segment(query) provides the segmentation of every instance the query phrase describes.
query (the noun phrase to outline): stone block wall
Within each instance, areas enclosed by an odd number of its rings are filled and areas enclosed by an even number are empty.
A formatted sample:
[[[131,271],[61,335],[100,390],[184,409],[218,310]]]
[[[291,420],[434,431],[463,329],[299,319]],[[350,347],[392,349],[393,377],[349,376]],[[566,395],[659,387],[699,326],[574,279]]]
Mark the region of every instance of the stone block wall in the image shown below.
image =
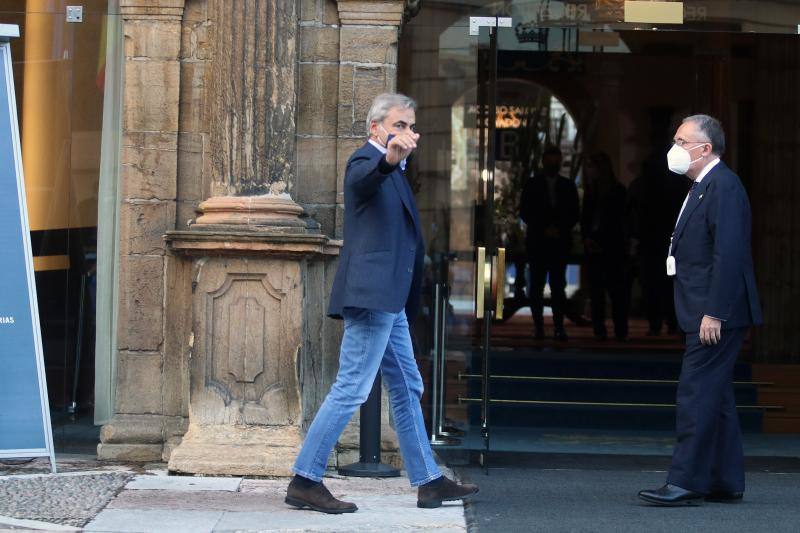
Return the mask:
[[[124,95],[120,219],[119,317],[115,416],[102,430],[98,456],[105,459],[157,460],[162,458],[163,444],[184,430],[185,403],[178,391],[183,378],[180,353],[166,350],[172,344],[166,280],[169,263],[162,235],[174,228],[176,219],[180,68],[179,56],[183,0],[121,0],[120,6],[124,27]]]
[[[342,239],[344,167],[351,153],[365,141],[365,118],[374,95],[395,89],[398,33],[405,6],[404,0],[294,0],[283,3],[252,3],[261,7],[258,25],[225,0],[120,0],[125,46],[120,263],[120,291],[116,415],[103,429],[97,455],[107,459],[144,460],[166,459],[186,431],[189,414],[189,358],[193,344],[191,297],[194,285],[192,262],[171,254],[163,239],[166,232],[191,229],[200,203],[214,197],[288,192],[321,227],[325,236]],[[302,263],[302,351],[298,366],[304,427],[310,422],[337,372],[341,323],[324,318],[337,261],[332,258]],[[241,79],[243,85],[226,82]]]
[[[187,2],[181,26],[180,45],[180,104],[177,161],[178,174],[177,207],[176,229],[187,229],[196,216],[196,209],[202,201],[220,191],[212,191],[211,160],[208,153],[209,142],[208,109],[206,98],[206,90],[213,53],[211,41],[213,31],[212,22],[209,16],[209,2],[205,0]]]
[[[325,234],[336,238],[337,172],[337,112],[339,77],[339,18],[335,0],[304,0],[300,2],[299,26],[298,89],[297,130],[297,176],[293,191],[294,198],[306,209],[307,213],[320,223]]]

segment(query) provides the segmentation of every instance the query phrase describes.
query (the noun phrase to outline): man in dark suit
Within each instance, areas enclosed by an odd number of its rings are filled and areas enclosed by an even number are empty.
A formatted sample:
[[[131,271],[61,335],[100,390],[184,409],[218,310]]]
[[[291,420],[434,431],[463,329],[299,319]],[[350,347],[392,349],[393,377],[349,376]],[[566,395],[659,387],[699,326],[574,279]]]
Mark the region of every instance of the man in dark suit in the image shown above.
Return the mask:
[[[572,231],[579,219],[579,201],[576,186],[571,180],[559,174],[562,162],[562,153],[558,147],[548,146],[542,157],[542,171],[527,181],[521,194],[519,216],[527,225],[526,247],[531,274],[531,306],[534,322],[534,334],[537,339],[544,339],[543,314],[543,291],[549,277],[554,325],[554,335],[557,340],[566,341],[567,337],[563,322],[564,315],[567,262],[572,243]]]
[[[387,385],[401,452],[411,485],[418,486],[418,508],[437,508],[445,501],[461,499],[477,492],[475,485],[459,485],[443,476],[433,457],[420,405],[423,384],[415,359],[407,321],[416,315],[423,269],[424,247],[415,199],[404,174],[406,158],[416,149],[420,136],[415,131],[415,102],[408,97],[397,94],[382,94],[374,100],[367,119],[368,141],[351,156],[347,165],[344,183],[345,218],[344,225],[344,242],[330,298],[329,316],[345,320],[337,378],[310,427],[293,469],[296,474],[287,489],[286,504],[327,513],[345,513],[357,511],[356,505],[335,499],[322,483],[329,455],[354,411],[367,399],[379,369]]]
[[[666,485],[658,489],[639,492],[640,497],[650,503],[670,506],[699,504],[704,500],[733,502],[741,500],[745,487],[741,435],[732,382],[735,363],[749,327],[762,322],[751,254],[751,213],[747,195],[739,178],[720,159],[725,149],[724,133],[719,121],[706,115],[695,115],[685,119],[675,134],[673,147],[668,155],[668,166],[673,172],[687,175],[693,182],[676,223],[667,261],[668,275],[673,276],[676,313],[680,327],[686,334],[686,348],[677,393],[677,441]]]

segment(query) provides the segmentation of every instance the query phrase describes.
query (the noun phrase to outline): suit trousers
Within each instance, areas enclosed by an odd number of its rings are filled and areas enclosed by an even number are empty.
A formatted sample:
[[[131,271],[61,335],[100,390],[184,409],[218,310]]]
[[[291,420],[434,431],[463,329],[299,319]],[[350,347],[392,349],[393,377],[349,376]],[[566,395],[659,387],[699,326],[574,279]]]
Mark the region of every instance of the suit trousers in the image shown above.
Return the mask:
[[[590,289],[591,309],[594,334],[605,336],[606,332],[605,320],[606,316],[606,291],[610,297],[615,334],[617,338],[625,339],[628,334],[629,295],[624,254],[586,253],[585,262]]]
[[[567,253],[551,248],[529,253],[529,258],[531,281],[530,303],[535,326],[540,330],[543,326],[543,316],[544,300],[543,293],[545,286],[549,281],[551,293],[551,305],[555,328],[562,328],[564,320],[564,309],[566,305],[566,272],[568,260]]]
[[[743,492],[745,483],[742,438],[735,402],[733,380],[734,367],[748,328],[723,330],[720,342],[715,345],[706,346],[701,343],[697,331],[686,335],[687,346],[684,356],[677,394],[676,424],[677,438],[667,482],[685,489],[705,494],[715,491]]]

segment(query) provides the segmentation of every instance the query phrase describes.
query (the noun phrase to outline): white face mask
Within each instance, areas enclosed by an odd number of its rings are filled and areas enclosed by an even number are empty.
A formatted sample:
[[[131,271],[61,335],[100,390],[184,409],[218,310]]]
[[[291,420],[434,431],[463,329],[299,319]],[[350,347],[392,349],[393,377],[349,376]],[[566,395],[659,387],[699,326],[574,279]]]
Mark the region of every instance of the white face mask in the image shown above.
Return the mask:
[[[692,161],[690,151],[703,146],[705,144],[701,144],[688,150],[678,145],[674,144],[667,155],[668,169],[677,174],[686,174],[692,164],[703,158],[701,157]]]

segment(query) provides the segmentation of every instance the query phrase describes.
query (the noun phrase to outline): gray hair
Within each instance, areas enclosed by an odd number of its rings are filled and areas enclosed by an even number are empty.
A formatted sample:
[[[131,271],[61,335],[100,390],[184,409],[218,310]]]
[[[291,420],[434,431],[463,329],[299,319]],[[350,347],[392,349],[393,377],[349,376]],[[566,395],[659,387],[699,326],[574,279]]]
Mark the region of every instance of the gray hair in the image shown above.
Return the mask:
[[[367,135],[369,135],[372,122],[382,123],[388,115],[391,109],[397,107],[405,109],[412,109],[416,111],[417,105],[414,100],[402,94],[396,93],[385,93],[379,95],[374,99],[366,119],[366,123]]]
[[[721,122],[717,119],[708,115],[702,114],[693,115],[683,119],[683,123],[691,122],[695,123],[699,131],[705,136],[707,141],[712,145],[712,152],[718,156],[723,156],[726,148],[725,134]]]

